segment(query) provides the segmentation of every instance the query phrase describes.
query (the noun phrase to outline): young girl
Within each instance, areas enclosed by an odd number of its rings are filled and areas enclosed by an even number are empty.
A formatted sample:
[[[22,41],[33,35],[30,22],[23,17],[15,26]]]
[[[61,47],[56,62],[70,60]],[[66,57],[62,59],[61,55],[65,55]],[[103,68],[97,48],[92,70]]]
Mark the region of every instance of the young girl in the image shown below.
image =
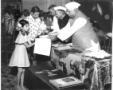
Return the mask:
[[[12,56],[10,60],[9,66],[13,67],[14,66],[18,67],[17,79],[18,83],[17,86],[17,90],[25,90],[25,88],[23,84],[24,77],[24,73],[25,69],[26,68],[30,66],[30,62],[29,61],[27,52],[26,47],[30,45],[27,43],[27,36],[29,29],[29,24],[25,19],[24,21],[23,19],[19,21],[19,25],[21,28],[15,42],[15,48],[13,52]]]

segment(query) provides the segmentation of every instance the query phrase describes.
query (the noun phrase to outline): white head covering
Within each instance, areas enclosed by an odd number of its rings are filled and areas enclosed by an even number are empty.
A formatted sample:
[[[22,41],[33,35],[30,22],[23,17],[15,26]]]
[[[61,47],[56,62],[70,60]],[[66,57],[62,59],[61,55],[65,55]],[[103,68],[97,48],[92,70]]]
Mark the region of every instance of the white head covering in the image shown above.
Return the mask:
[[[54,7],[55,12],[57,10],[61,10],[66,11],[66,8],[62,6],[58,6]]]
[[[78,8],[82,5],[80,3],[73,1],[74,2],[70,2],[65,5],[65,7],[69,10],[73,10]]]

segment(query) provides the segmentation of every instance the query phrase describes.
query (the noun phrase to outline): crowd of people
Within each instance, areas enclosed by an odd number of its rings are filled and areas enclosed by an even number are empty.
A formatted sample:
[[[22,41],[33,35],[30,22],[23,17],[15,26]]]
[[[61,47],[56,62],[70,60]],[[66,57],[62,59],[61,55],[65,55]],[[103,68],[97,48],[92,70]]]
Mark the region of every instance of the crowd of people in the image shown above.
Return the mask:
[[[24,76],[25,69],[31,65],[35,59],[35,55],[33,53],[33,47],[35,44],[35,39],[38,38],[43,35],[48,35],[48,38],[51,40],[52,44],[56,43],[60,43],[58,42],[65,44],[72,43],[73,48],[78,50],[82,53],[72,54],[66,57],[67,65],[69,64],[68,61],[73,60],[74,62],[76,57],[76,62],[82,62],[81,57],[82,54],[88,52],[86,53],[91,53],[95,52],[96,53],[101,51],[101,48],[98,35],[95,31],[90,20],[89,19],[83,12],[79,10],[79,8],[81,5],[80,3],[74,2],[70,2],[63,6],[52,5],[48,8],[48,12],[44,12],[37,6],[32,7],[30,11],[26,9],[22,11],[20,16],[15,20],[11,13],[7,13],[5,14],[5,18],[8,18],[10,14],[11,25],[7,24],[8,21],[4,21],[6,22],[6,27],[8,27],[7,25],[11,26],[11,28],[10,29],[6,28],[7,32],[11,34],[17,30],[18,34],[16,35],[15,44],[15,48],[12,55],[10,60],[9,65],[11,67],[15,66],[18,67],[18,72],[17,76],[18,84],[17,86],[18,90],[26,90],[26,89],[23,84]],[[51,50],[53,56],[51,57],[55,58],[54,49]],[[88,76],[86,73],[82,78],[83,80],[87,78]],[[71,72],[69,69],[67,73],[70,74]],[[108,37],[111,37],[111,34],[109,34]],[[79,70],[83,73],[80,67]],[[106,53],[104,54],[110,56],[108,55],[110,54]],[[29,49],[29,52],[27,52],[27,49]],[[4,20],[8,20],[10,19],[6,19]],[[29,61],[32,60],[31,62]],[[88,73],[88,68],[87,71]]]

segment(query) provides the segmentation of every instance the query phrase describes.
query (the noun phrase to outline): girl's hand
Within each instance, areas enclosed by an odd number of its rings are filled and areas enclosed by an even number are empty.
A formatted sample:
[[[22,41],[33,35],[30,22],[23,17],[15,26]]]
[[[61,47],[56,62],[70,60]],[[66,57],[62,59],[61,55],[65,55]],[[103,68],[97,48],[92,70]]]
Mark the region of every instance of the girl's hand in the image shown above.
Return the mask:
[[[27,42],[23,44],[28,48],[31,47],[36,43],[30,43],[30,44]]]

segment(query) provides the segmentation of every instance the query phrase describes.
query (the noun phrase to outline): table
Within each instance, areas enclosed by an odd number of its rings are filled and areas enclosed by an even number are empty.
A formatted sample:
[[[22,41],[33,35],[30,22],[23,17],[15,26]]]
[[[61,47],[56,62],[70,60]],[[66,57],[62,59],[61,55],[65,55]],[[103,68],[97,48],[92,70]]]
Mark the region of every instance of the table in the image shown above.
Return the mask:
[[[33,74],[43,82],[48,85],[51,89],[52,90],[85,90],[85,88],[83,84],[75,85],[71,87],[61,88],[59,89],[53,86],[49,81],[51,79],[55,79],[60,78],[68,76],[67,75],[63,73],[63,72],[56,69],[55,69],[49,65],[47,65],[47,62],[43,62],[43,65],[40,64],[42,64],[41,62],[38,66],[34,66],[30,68]],[[51,75],[47,73],[51,73],[51,71],[55,73],[52,75]]]
[[[52,54],[52,58],[51,60],[54,64],[55,62],[56,68],[57,68],[61,70],[66,74],[70,74],[70,73],[77,75],[76,74],[80,73],[78,76],[80,77],[80,75],[82,76],[83,73],[86,73],[86,68],[88,72],[88,80],[89,78],[91,83],[90,87],[91,89],[89,90],[97,90],[96,88],[100,89],[98,90],[103,90],[104,86],[109,83],[111,83],[111,56],[106,57],[102,58],[95,57],[89,56],[91,57],[83,57],[84,54],[81,53],[77,51],[71,47],[64,45],[57,47],[53,47]],[[81,69],[77,69],[80,71],[78,72],[76,72],[76,68],[78,68],[78,67]],[[85,59],[89,58],[88,59],[88,60]],[[81,66],[83,67],[79,67],[80,66]],[[81,61],[83,62],[80,62]],[[81,73],[82,72],[82,74]]]

